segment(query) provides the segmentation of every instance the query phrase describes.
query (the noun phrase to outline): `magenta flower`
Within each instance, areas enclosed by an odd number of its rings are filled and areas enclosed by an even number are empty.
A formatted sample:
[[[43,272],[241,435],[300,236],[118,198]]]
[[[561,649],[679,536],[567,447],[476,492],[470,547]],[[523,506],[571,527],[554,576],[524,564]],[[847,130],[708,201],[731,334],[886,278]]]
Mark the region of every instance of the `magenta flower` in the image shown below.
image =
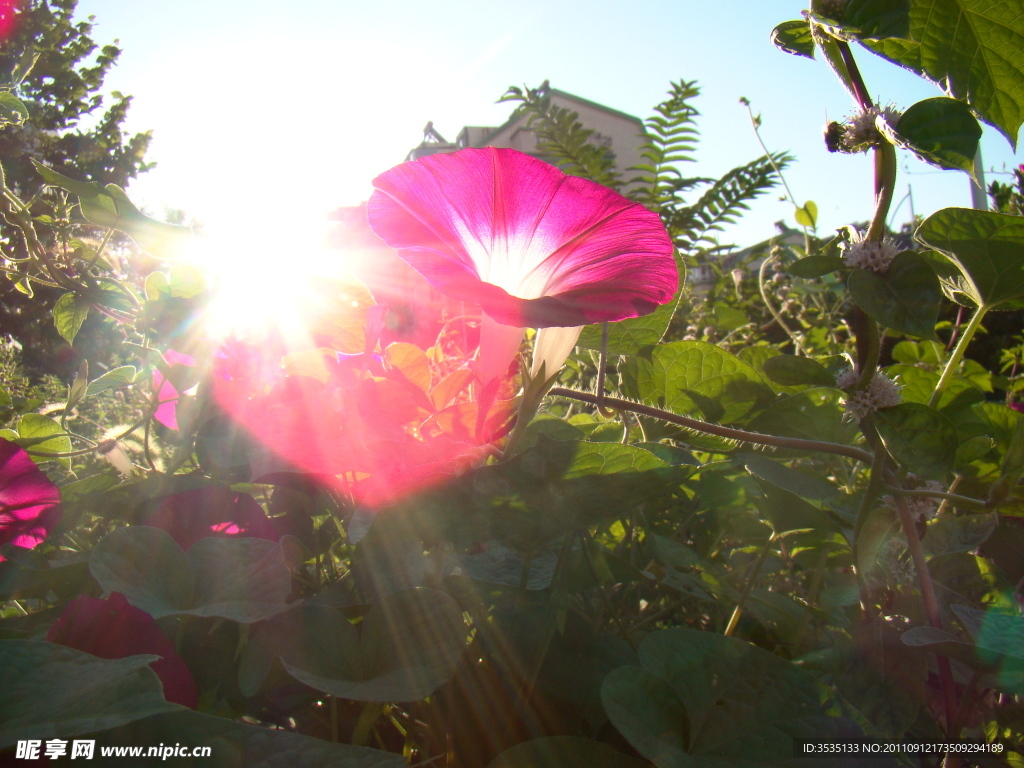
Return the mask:
[[[60,491],[36,465],[24,450],[11,441],[0,439],[0,545],[11,544],[31,550],[44,540],[60,517]],[[6,559],[0,554],[0,561]]]
[[[200,488],[179,492],[164,498],[154,513],[144,520],[141,524],[162,529],[170,535],[184,551],[205,537],[252,537],[277,541],[279,537],[272,523],[252,496],[215,485],[209,485]]]
[[[82,595],[67,605],[60,617],[47,633],[46,640],[82,651],[104,659],[113,659],[142,654],[153,654],[162,657],[149,665],[161,680],[167,701],[195,709],[197,705],[197,690],[192,674],[184,661],[175,651],[174,645],[150,614],[130,605],[122,594],[114,592],[105,600]]]
[[[177,411],[180,394],[176,388],[158,369],[153,372],[153,387],[157,392],[159,406],[153,417],[159,422],[170,429],[178,430]],[[195,361],[192,356],[170,349],[162,355],[169,366],[183,366],[190,367],[195,365]]]
[[[567,175],[543,161],[510,149],[484,148],[430,156],[392,168],[374,180],[375,191],[368,204],[369,226],[442,293],[479,304],[488,318],[511,328],[574,328],[560,335],[571,336],[570,351],[581,325],[640,316],[671,300],[679,283],[671,241],[657,214],[594,182]],[[481,379],[488,380],[483,368],[496,375],[515,353],[523,332],[497,332],[485,322],[481,347]],[[485,363],[486,347],[495,348],[493,361]],[[553,345],[566,347],[565,337]]]

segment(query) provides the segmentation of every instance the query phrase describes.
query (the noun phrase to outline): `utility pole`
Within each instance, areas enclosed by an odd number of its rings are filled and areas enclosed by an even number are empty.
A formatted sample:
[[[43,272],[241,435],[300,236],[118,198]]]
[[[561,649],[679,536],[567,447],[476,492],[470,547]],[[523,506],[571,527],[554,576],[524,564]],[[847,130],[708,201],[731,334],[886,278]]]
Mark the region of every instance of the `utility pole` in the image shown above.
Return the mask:
[[[974,178],[970,179],[971,195],[971,201],[972,207],[978,210],[988,210],[988,200],[985,183],[983,166],[981,156],[980,141],[974,159]]]

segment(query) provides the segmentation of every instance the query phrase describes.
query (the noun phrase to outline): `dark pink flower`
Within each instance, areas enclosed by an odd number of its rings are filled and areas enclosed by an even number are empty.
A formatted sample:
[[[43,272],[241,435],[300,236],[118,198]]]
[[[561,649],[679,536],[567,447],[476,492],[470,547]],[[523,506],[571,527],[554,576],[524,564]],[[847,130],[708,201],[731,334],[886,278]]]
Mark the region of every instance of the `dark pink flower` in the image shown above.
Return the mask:
[[[0,439],[0,545],[10,544],[28,549],[34,548],[45,539],[60,517],[60,491],[36,465],[24,450],[11,441]],[[0,554],[0,562],[5,559]]]
[[[185,551],[202,539],[209,537],[229,537],[238,536],[260,538],[277,541],[279,537],[271,521],[267,518],[259,504],[248,494],[234,492],[223,486],[209,485],[201,488],[180,492],[164,498],[155,512],[143,521],[144,525],[160,528],[168,533]]]
[[[443,294],[478,303],[488,317],[499,324],[519,328],[573,327],[548,344],[570,351],[581,325],[640,316],[671,300],[678,286],[678,273],[673,256],[673,244],[657,214],[599,184],[565,174],[545,162],[511,149],[483,148],[429,156],[397,166],[376,178],[367,213],[371,228]],[[481,347],[481,379],[498,374],[513,356],[523,334],[496,330],[485,322]]]
[[[122,594],[114,592],[106,600],[80,596],[68,604],[60,617],[47,633],[46,640],[82,651],[103,659],[114,659],[143,654],[153,654],[162,657],[150,665],[162,682],[165,700],[195,709],[197,705],[197,689],[190,671],[182,658],[175,652],[174,645],[148,613],[130,605]]]

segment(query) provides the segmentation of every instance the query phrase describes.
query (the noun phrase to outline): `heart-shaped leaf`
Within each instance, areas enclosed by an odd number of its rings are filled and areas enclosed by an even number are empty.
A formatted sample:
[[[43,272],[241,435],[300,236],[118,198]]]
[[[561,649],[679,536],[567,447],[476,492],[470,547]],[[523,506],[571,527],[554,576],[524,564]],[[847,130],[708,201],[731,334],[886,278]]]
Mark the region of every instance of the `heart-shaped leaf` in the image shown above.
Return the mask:
[[[909,34],[864,43],[870,50],[911,70],[942,88],[950,97],[964,101],[984,120],[998,129],[1015,147],[1017,132],[1024,118],[1024,15],[1014,3],[993,3],[988,0],[910,0]]]
[[[874,415],[877,430],[887,450],[893,458],[904,464],[917,474],[928,479],[944,480],[954,465],[958,443],[957,431],[947,417],[932,408],[918,403],[901,403],[895,406],[879,410]]]
[[[147,665],[158,658],[150,654],[107,660],[67,647],[47,642],[23,640],[0,640],[0,745],[1,749],[23,739],[65,738],[117,726],[154,714],[179,710],[179,706],[165,702],[160,679]]]
[[[941,305],[942,293],[936,274],[924,259],[916,253],[908,251],[896,255],[887,271],[882,275],[866,269],[856,269],[850,272],[848,284],[851,297],[870,317],[884,327],[922,338],[935,339],[935,327]]]
[[[962,170],[974,176],[974,160],[983,131],[966,103],[941,96],[924,100],[913,105],[901,116],[893,131],[886,132],[893,143],[912,152],[923,161],[943,169]]]
[[[181,614],[221,617],[244,623],[259,621],[282,611],[291,588],[289,574],[280,545],[261,538],[204,538],[184,553],[166,531],[146,526],[132,526],[115,529],[93,549],[89,567],[93,576],[106,592],[120,592],[135,606],[157,617]]]
[[[283,640],[283,646],[276,650],[286,670],[299,681],[332,695],[362,701],[414,701],[426,697],[452,677],[463,650],[467,634],[460,607],[453,599],[438,591],[421,588],[393,593],[371,608],[358,630],[338,612],[323,606],[299,606],[270,621],[270,631]]]
[[[735,356],[716,346],[703,341],[680,341],[660,345],[646,350],[638,356],[627,358],[620,367],[623,387],[627,395],[682,415],[698,411],[708,420],[730,422],[739,419],[758,403],[773,400],[773,394],[755,370]]]
[[[959,274],[942,276],[945,289],[954,299],[962,304],[1007,310],[1024,309],[1024,218],[974,209],[948,208],[929,216],[919,228],[915,236],[920,242],[943,253]]]
[[[792,20],[776,25],[771,34],[771,41],[779,49],[790,54],[814,59],[815,46],[807,20]]]

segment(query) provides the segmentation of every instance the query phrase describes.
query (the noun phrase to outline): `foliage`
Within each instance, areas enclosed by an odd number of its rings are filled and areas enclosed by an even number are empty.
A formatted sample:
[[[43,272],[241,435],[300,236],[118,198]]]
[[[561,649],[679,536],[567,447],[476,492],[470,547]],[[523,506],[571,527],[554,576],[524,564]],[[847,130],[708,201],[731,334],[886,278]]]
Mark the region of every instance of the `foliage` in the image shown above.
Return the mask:
[[[93,22],[74,19],[77,0],[28,0],[15,11],[12,33],[0,52],[0,77],[8,84],[0,92],[21,105],[24,120],[0,130],[0,149],[7,187],[30,204],[30,213],[58,223],[58,231],[67,231],[74,213],[61,196],[48,193],[38,200],[34,197],[44,191],[44,182],[32,162],[103,184],[125,185],[149,167],[144,159],[151,136],[149,131],[127,136],[123,128],[132,97],[117,92],[106,98],[102,84],[121,53],[115,44],[99,45],[91,38]],[[62,348],[48,312],[62,294],[42,285],[27,286],[4,281],[0,285],[0,332],[20,343],[25,351],[25,364],[34,378],[47,373],[69,378],[80,362],[69,348],[66,361],[53,355],[52,350]],[[86,327],[90,344],[83,351],[88,358],[109,363],[117,348],[117,334],[93,319]],[[0,231],[21,257],[26,247],[17,229],[4,224]],[[43,301],[31,301],[25,291],[38,291]],[[80,231],[79,238],[87,244],[92,232]]]
[[[1013,103],[1024,82],[1024,47],[1007,45],[998,68],[988,55],[1024,16],[1021,0],[984,5],[966,0],[823,0],[772,35],[782,51],[827,62],[861,105],[861,118],[832,132],[846,149],[875,155],[877,206],[866,223],[828,240],[790,230],[750,250],[713,261],[703,295],[690,286],[647,316],[586,329],[563,369],[540,376],[526,364],[484,383],[472,358],[489,336],[452,343],[449,329],[431,346],[380,343],[385,310],[353,282],[312,284],[304,295],[308,338],[274,332],[218,341],[204,328],[207,285],[196,270],[168,261],[136,288],[79,235],[93,226],[116,229],[163,259],[182,232],[139,214],[121,190],[70,167],[40,173],[85,219],[36,218],[9,183],[4,216],[27,243],[24,257],[7,248],[14,281],[54,286],[63,298],[50,310],[66,340],[80,347],[82,316],[115,318],[126,338],[124,365],[105,372],[88,355],[68,389],[20,376],[11,350],[0,350],[0,412],[10,455],[31,456],[60,488],[62,519],[37,547],[0,547],[0,750],[22,739],[86,734],[103,745],[183,742],[213,746],[218,764],[385,766],[445,761],[452,766],[858,766],[968,764],[957,756],[795,758],[794,739],[946,743],[962,739],[990,745],[980,765],[1018,765],[1024,757],[1021,585],[1024,581],[1024,433],[1021,338],[1009,342],[994,361],[974,343],[985,323],[1022,307],[1024,234],[1013,191],[993,190],[1000,212],[942,209],[905,234],[885,231],[900,149],[965,172],[980,130],[974,114],[1014,134]],[[680,80],[649,122],[644,164],[626,181],[573,115],[550,105],[542,89],[509,91],[531,116],[544,152],[574,172],[617,186],[656,211],[685,257],[709,245],[708,234],[776,180],[767,156],[714,182],[683,179],[677,167],[695,150],[695,85]],[[893,120],[870,101],[852,48],[855,42],[949,85],[947,96],[913,105]],[[74,638],[70,616],[101,596],[122,606],[160,653],[100,659],[75,648],[140,647]],[[196,713],[168,703],[155,666],[170,657],[187,666],[199,694]],[[817,210],[787,193],[810,231]],[[980,22],[950,44],[958,17]],[[947,59],[935,60],[935,40],[949,42]],[[0,482],[0,503],[17,510]]]

